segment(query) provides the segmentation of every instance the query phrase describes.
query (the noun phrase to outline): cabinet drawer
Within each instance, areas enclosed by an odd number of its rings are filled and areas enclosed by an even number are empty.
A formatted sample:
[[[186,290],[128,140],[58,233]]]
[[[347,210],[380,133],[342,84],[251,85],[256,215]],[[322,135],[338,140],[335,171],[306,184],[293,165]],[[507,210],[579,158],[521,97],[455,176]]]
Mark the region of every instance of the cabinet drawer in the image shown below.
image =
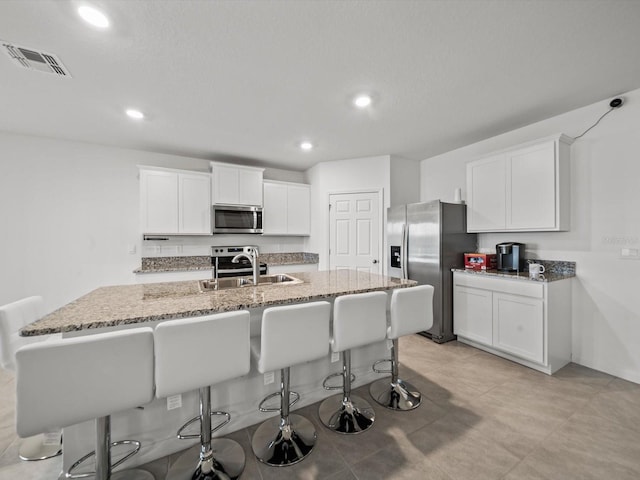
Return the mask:
[[[543,298],[544,292],[544,284],[538,282],[523,280],[513,280],[483,276],[475,274],[457,273],[454,276],[454,284],[457,286],[465,286],[475,288],[490,290],[497,292],[502,292],[515,295],[519,295],[537,298]]]

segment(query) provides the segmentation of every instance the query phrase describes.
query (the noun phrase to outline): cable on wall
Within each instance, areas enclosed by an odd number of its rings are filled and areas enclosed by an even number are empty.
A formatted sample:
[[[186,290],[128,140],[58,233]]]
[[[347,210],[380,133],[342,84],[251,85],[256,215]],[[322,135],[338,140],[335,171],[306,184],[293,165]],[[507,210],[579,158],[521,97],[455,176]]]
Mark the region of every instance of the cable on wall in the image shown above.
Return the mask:
[[[594,124],[588,128],[581,134],[573,138],[574,141],[584,136],[588,132],[600,123],[600,121],[612,111],[622,106],[623,104],[623,98],[615,98],[609,103],[610,109],[603,114],[602,114]]]

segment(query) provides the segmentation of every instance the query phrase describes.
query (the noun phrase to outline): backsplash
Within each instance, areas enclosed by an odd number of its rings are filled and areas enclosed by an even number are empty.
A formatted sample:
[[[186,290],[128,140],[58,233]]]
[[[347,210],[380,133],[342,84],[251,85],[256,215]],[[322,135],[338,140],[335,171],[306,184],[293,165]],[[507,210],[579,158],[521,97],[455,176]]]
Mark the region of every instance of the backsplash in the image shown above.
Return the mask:
[[[161,271],[179,269],[211,269],[211,255],[205,256],[180,256],[158,257],[143,257],[141,260],[141,267],[140,271]]]
[[[143,240],[140,248],[141,258],[158,257],[210,256],[212,246],[234,246],[257,245],[261,254],[289,252],[301,252],[305,250],[304,246],[305,242],[304,237],[275,237],[252,235],[215,235],[202,237],[192,236],[171,236],[166,240]]]
[[[293,253],[272,253],[260,254],[260,261],[269,264],[283,265],[306,264],[317,264],[319,261],[319,255],[314,253],[302,252],[297,252]]]
[[[206,270],[212,268],[210,255],[204,256],[177,256],[155,257],[143,257],[141,260],[141,267],[135,270],[134,273],[165,272],[171,271],[194,270]],[[291,253],[268,253],[260,255],[260,262],[271,265],[317,264],[319,260],[319,254],[304,252],[293,252]]]
[[[550,274],[565,275],[575,275],[576,271],[576,262],[568,261],[545,260],[539,259],[525,259],[527,264],[531,263],[535,263],[542,264],[544,267],[546,272]]]

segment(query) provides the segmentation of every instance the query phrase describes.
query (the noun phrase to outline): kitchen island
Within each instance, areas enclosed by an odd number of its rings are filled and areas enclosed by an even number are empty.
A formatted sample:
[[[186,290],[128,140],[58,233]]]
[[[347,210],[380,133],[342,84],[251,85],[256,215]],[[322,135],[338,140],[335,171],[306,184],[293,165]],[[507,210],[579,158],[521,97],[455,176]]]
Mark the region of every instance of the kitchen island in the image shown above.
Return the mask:
[[[57,310],[22,329],[20,335],[27,336],[73,332],[110,327],[119,327],[171,319],[192,317],[234,310],[263,308],[271,306],[307,302],[334,298],[341,295],[374,291],[383,291],[415,285],[414,281],[349,270],[302,272],[292,274],[301,283],[251,286],[213,291],[202,291],[198,281],[189,281],[101,287]]]
[[[417,282],[350,270],[303,272],[292,274],[299,283],[239,287],[213,291],[203,291],[197,281],[111,286],[99,288],[25,327],[20,333],[25,336],[61,333],[68,337],[142,326],[152,327],[165,320],[194,317],[228,311],[247,309],[251,312],[251,336],[259,340],[262,313],[265,307],[323,300],[330,301],[341,295],[374,291],[385,291],[412,286]],[[146,463],[194,445],[197,441],[178,440],[175,435],[178,427],[198,412],[197,390],[167,399],[161,398],[139,408],[112,414],[112,441],[126,438],[139,440],[143,445],[139,453],[126,462],[127,467]],[[265,396],[278,390],[278,374],[273,378],[259,373],[254,362],[248,375],[213,386],[211,398],[213,409],[228,411],[233,420],[216,434],[221,436],[256,423],[276,414],[267,414],[258,412],[258,404]],[[335,393],[322,388],[322,381],[328,374],[341,371],[341,362],[331,356],[327,345],[327,356],[322,359],[293,367],[291,371],[291,389],[302,394],[296,408],[314,403]],[[94,421],[89,421],[64,429],[63,465],[65,470],[89,449],[94,437]],[[374,361],[389,355],[385,341],[355,349],[352,353],[352,371],[356,376],[354,387],[369,383],[381,376],[372,372],[371,366]],[[206,368],[206,365],[194,365],[193,368]]]

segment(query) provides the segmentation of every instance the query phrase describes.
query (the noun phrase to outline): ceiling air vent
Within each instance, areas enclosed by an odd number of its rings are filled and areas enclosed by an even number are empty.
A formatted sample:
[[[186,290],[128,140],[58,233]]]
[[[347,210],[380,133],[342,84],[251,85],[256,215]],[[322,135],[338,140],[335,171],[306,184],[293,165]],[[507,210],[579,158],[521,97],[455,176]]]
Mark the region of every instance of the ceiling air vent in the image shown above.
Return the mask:
[[[32,69],[47,73],[52,73],[59,76],[72,78],[70,74],[59,58],[52,54],[24,47],[2,42],[2,44],[8,56],[13,59],[15,63],[25,68]]]

